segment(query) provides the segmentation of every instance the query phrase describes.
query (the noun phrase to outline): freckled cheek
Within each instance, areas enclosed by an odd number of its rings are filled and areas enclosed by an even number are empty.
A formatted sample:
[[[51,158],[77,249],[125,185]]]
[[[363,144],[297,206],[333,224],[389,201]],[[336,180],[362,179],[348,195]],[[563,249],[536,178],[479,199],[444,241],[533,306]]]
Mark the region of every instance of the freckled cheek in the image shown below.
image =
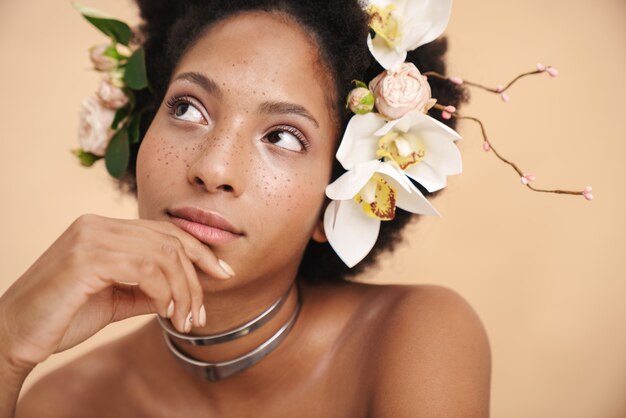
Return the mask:
[[[189,155],[195,147],[191,145],[179,144],[174,143],[163,137],[146,137],[142,143],[139,152],[137,160],[137,179],[139,190],[143,189],[152,191],[157,190],[164,190],[163,185],[168,184],[174,186],[185,173],[185,169],[189,167]]]
[[[287,222],[291,220],[300,226],[310,218],[312,223],[316,218],[312,215],[318,212],[324,200],[325,179],[321,179],[307,171],[270,172],[268,169],[259,169],[254,173],[258,173],[254,182],[254,188],[258,194],[258,198],[263,207],[282,217],[282,220]]]

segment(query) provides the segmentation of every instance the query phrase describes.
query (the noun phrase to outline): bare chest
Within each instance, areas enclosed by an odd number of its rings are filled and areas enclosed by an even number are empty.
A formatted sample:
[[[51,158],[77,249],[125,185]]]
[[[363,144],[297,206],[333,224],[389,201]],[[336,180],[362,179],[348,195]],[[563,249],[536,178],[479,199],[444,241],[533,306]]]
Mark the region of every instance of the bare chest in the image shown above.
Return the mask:
[[[341,358],[333,358],[300,367],[289,365],[275,374],[277,381],[245,391],[231,393],[211,390],[210,386],[204,386],[205,391],[177,390],[175,381],[153,381],[151,385],[129,379],[124,385],[125,389],[111,387],[108,391],[110,403],[105,416],[128,417],[174,418],[205,417],[235,418],[256,417],[288,418],[299,417],[304,418],[367,417],[368,393],[366,379],[363,375],[364,367]]]

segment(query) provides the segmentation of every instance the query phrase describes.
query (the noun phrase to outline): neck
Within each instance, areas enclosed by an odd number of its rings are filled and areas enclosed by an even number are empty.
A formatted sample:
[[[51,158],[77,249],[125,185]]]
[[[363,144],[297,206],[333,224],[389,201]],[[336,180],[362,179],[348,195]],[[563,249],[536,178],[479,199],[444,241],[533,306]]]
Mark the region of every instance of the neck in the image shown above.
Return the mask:
[[[298,290],[296,286],[291,286],[294,279],[288,280],[282,279],[263,281],[266,291],[259,291],[248,286],[236,286],[226,290],[205,292],[205,308],[207,312],[207,324],[203,327],[194,327],[188,336],[198,336],[219,334],[233,329],[257,317],[275,303],[279,298],[284,297],[284,302],[272,317],[264,324],[247,335],[231,340],[212,345],[193,345],[183,339],[174,336],[170,337],[172,342],[180,352],[196,360],[213,363],[231,360],[252,351],[269,339],[291,318],[298,302]]]

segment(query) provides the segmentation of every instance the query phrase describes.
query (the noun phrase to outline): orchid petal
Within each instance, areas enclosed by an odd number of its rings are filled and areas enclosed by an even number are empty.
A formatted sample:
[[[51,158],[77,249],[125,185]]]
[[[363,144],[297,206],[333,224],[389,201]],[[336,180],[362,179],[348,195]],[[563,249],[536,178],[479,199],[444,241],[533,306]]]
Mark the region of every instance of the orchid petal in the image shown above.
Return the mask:
[[[332,201],[328,206],[324,215],[324,224],[325,234],[329,243],[337,254],[347,266],[351,268],[363,259],[372,249],[377,239],[380,227],[380,220],[368,216],[364,214],[360,206],[352,199],[348,200]]]
[[[397,195],[396,200],[396,205],[397,207],[406,211],[418,214],[440,216],[439,212],[432,206],[426,198],[415,186],[411,185],[412,189],[410,193],[400,187],[396,191]]]
[[[440,173],[446,175],[453,175],[462,173],[462,165],[461,154],[457,146],[450,140],[439,132],[424,131],[420,136],[425,145],[427,150],[422,163],[427,163]]]
[[[379,168],[383,163],[377,160],[372,160],[358,165],[352,168],[326,187],[326,195],[333,200],[344,200],[351,199],[365,186],[372,176]]]
[[[420,123],[429,130],[434,132],[438,132],[442,135],[446,136],[449,140],[455,141],[461,139],[461,136],[453,129],[432,117],[423,113],[414,111],[410,113],[410,117],[413,118],[414,123]]]
[[[407,55],[407,51],[399,48],[389,48],[385,41],[379,37],[374,37],[372,40],[371,34],[368,35],[367,44],[372,55],[381,66],[387,70],[405,61]]]
[[[407,178],[403,171],[399,168],[397,164],[391,161],[381,163],[376,171],[387,176],[391,178],[395,183],[408,192],[410,192],[412,184]]]
[[[432,27],[433,26],[431,22],[421,20],[423,21],[414,22],[409,25],[404,25],[403,29],[404,31],[402,41],[399,48],[409,51],[416,49],[417,47],[412,46],[416,44],[419,46],[424,44],[428,42],[421,42],[423,38],[427,35]]]
[[[430,192],[434,192],[444,188],[447,184],[447,176],[438,172],[426,162],[422,161],[421,163],[407,168],[405,172],[408,176],[419,183]]]
[[[363,162],[376,159],[376,152],[378,140],[374,134],[378,130],[386,123],[382,117],[374,113],[370,113],[363,115],[354,115],[350,120],[347,126],[337,152],[336,157],[346,170],[350,170],[356,165]]]
[[[389,181],[395,185],[396,194],[396,206],[409,212],[430,215],[439,215],[435,208],[431,205],[426,198],[407,178],[404,173],[393,163],[386,162],[381,164],[377,171],[387,177]]]
[[[438,38],[444,31],[448,24],[450,18],[452,5],[452,0],[413,0],[406,3],[404,10],[403,22],[406,22],[403,28],[404,34],[402,48],[408,50],[413,50]],[[429,22],[430,26],[424,33],[422,23]],[[414,23],[409,24],[409,22],[420,22]]]

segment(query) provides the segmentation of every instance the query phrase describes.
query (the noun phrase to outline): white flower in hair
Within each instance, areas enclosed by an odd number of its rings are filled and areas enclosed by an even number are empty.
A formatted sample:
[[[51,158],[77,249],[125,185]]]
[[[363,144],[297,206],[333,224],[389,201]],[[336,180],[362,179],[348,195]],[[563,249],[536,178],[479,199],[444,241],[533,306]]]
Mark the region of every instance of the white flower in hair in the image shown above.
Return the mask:
[[[423,195],[394,163],[372,160],[356,166],[351,170],[345,173],[326,188],[326,195],[332,200],[326,209],[324,216],[325,234],[331,246],[348,267],[352,267],[362,260],[372,249],[377,239],[381,221],[394,220],[396,207],[414,213],[429,215],[440,215]]]
[[[447,26],[451,12],[452,0],[370,0],[367,10],[371,17],[370,26],[376,34],[374,38],[368,36],[368,46],[375,59],[386,69],[390,69],[406,60],[407,51],[413,50],[432,41],[441,35]]]
[[[431,117],[419,111],[411,111],[398,120],[387,121],[379,115],[374,113],[353,116],[348,124],[336,156],[345,169],[349,170],[357,165],[370,160],[382,159],[386,161],[393,161],[407,175],[419,183],[430,192],[439,190],[447,185],[447,176],[462,173],[462,164],[460,152],[454,142],[461,138],[455,131]]]

